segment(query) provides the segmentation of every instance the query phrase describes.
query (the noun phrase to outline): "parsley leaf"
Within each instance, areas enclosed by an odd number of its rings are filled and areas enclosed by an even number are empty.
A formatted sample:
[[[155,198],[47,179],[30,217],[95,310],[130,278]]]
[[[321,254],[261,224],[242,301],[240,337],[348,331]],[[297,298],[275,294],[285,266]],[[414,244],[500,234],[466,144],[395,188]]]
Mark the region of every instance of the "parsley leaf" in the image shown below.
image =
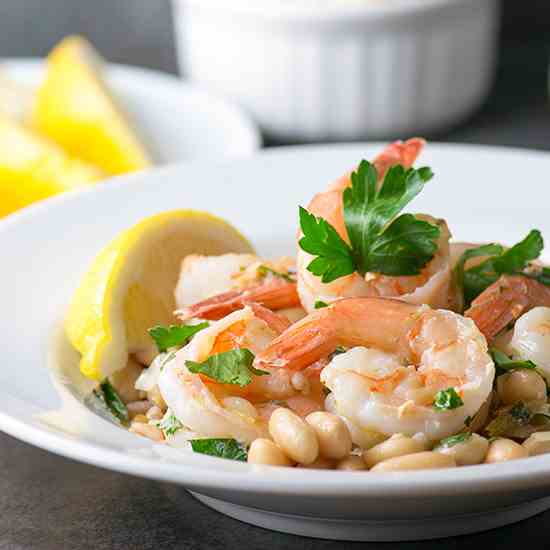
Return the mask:
[[[464,442],[470,439],[471,435],[471,432],[461,432],[463,433],[456,434],[452,436],[442,439],[437,447],[442,447],[449,448],[455,446],[456,444]]]
[[[234,384],[244,387],[252,382],[252,375],[268,375],[268,372],[256,369],[252,366],[255,356],[250,350],[244,348],[231,350],[210,356],[207,360],[201,363],[187,360],[186,365],[190,372],[203,374],[221,383]]]
[[[514,360],[508,357],[506,354],[495,348],[491,348],[490,353],[496,367],[496,376],[499,376],[509,371],[520,369],[524,369],[537,370],[537,365],[529,360]]]
[[[356,270],[351,248],[339,235],[332,225],[327,222],[322,218],[318,218],[300,206],[299,211],[301,229],[304,236],[299,240],[299,246],[306,252],[317,257],[306,268],[315,275],[320,276],[323,283],[329,283],[343,276],[351,274]]]
[[[438,391],[436,395],[433,403],[433,407],[437,410],[441,411],[455,409],[464,405],[462,398],[461,398],[453,387],[443,390]]]
[[[325,302],[320,300],[316,300],[314,306],[315,309],[319,309],[323,308],[328,307],[328,304]]]
[[[378,176],[374,165],[363,159],[356,171],[351,174],[351,186],[343,191],[343,209],[345,226],[351,245],[342,238],[331,224],[322,218],[318,218],[300,207],[300,225],[303,235],[299,243],[302,249],[316,257],[306,268],[326,283],[356,271],[363,275],[369,271],[389,275],[416,275],[432,258],[436,251],[440,231],[438,227],[409,214],[397,215],[423,188],[433,175],[429,168],[406,169],[399,165],[393,166],[387,171],[381,186],[377,189]]]
[[[489,286],[496,281],[504,274],[521,274],[530,263],[539,257],[544,247],[544,243],[540,230],[532,230],[524,239],[507,250],[500,245],[496,244],[485,245],[466,251],[459,260],[455,269],[457,283],[463,291],[466,304],[470,303]],[[550,284],[550,269],[545,268],[537,275],[528,275],[538,280],[544,284]],[[464,266],[469,259],[482,256],[490,256],[475,267],[464,271]]]
[[[276,270],[265,265],[260,265],[257,269],[258,276],[262,277],[266,277],[270,274],[276,277],[281,278],[289,282],[296,282],[295,278],[292,277],[288,272],[284,273]]]
[[[192,448],[194,452],[208,455],[216,457],[235,460],[243,462],[247,460],[247,452],[244,446],[234,439],[210,438],[212,439],[195,439],[190,441]]]
[[[176,325],[164,326],[158,325],[148,330],[149,334],[156,344],[160,353],[167,351],[170,347],[182,346],[188,342],[195,334],[209,326],[209,322],[204,322],[194,325]]]
[[[101,393],[100,397],[109,409],[121,422],[125,423],[129,421],[129,414],[126,406],[109,380],[107,379],[100,383],[99,389]]]
[[[172,436],[180,430],[184,428],[183,424],[179,421],[175,415],[169,411],[161,420],[156,426],[161,429],[166,437]]]
[[[351,244],[356,270],[360,273],[374,272],[390,275],[417,275],[420,270],[433,256],[437,248],[437,242],[440,232],[439,228],[427,222],[416,219],[412,214],[405,214],[395,218],[399,213],[423,188],[433,175],[429,168],[405,169],[400,165],[392,166],[387,172],[380,188],[377,192],[378,176],[375,167],[367,161],[363,160],[356,171],[351,174],[351,186],[345,189],[343,194],[344,218],[347,231]]]

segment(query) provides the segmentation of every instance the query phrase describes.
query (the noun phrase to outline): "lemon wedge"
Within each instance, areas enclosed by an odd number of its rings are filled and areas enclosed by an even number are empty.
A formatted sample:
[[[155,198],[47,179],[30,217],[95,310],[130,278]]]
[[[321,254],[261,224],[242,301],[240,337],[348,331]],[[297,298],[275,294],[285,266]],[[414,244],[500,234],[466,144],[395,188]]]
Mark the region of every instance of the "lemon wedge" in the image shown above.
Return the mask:
[[[22,122],[27,118],[34,100],[34,92],[28,87],[10,79],[7,75],[0,73],[0,113],[16,121]]]
[[[145,149],[133,132],[123,113],[117,106],[102,78],[102,60],[91,44],[81,37],[67,37],[57,45],[47,58],[47,69],[44,81],[38,89],[30,123],[38,131],[59,144],[72,155],[96,165],[103,169],[107,174],[113,175],[147,168],[151,163]]]
[[[62,149],[42,138],[15,122],[0,114],[0,218],[20,208],[58,193],[78,188],[95,181],[101,177],[101,172],[93,166],[69,157]]]
[[[95,259],[74,295],[65,320],[65,331],[71,343],[81,353],[80,370],[86,376],[98,381],[125,367],[130,353],[154,354],[154,345],[146,330],[155,325],[174,323],[175,298],[174,292],[183,258],[192,253],[215,255],[226,253],[252,253],[251,244],[227,222],[204,212],[188,210],[174,210],[147,218],[121,234],[104,248]]]

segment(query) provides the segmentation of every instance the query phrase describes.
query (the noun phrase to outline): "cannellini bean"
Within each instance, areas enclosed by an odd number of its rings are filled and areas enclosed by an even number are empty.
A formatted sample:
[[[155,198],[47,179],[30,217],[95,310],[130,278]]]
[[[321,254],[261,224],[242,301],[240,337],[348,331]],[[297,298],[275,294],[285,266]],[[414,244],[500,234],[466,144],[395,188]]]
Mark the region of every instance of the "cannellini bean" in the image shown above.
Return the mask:
[[[270,434],[279,447],[292,459],[296,462],[303,464],[310,464],[317,459],[319,452],[319,443],[315,432],[311,426],[290,410],[285,408],[278,408],[272,414],[269,421],[269,430]]]
[[[145,400],[140,400],[138,401],[131,402],[127,404],[127,407],[130,419],[134,419],[138,415],[145,415],[152,405],[151,401]]]
[[[497,392],[500,399],[505,405],[511,405],[519,401],[523,401],[546,400],[546,385],[542,377],[536,371],[524,369],[519,369],[499,376],[497,380]]]
[[[292,466],[292,462],[286,454],[271,440],[262,438],[259,438],[254,440],[250,446],[248,453],[248,463],[257,464],[279,466]]]
[[[534,456],[542,454],[550,453],[550,432],[536,432],[523,442],[523,446],[527,451],[530,456]]]
[[[492,443],[490,443],[487,455],[485,459],[485,463],[497,463],[528,457],[528,452],[526,448],[512,440],[504,438],[494,440]]]
[[[320,412],[314,412],[308,415],[305,420],[314,430],[317,436],[319,443],[319,452],[322,457],[333,459],[341,459],[350,454],[352,447],[352,442],[350,433],[345,423],[336,415],[326,412],[318,411]]]
[[[477,434],[471,434],[465,441],[457,443],[451,446],[441,445],[435,448],[434,451],[440,453],[450,456],[454,458],[458,466],[479,464],[483,462],[486,456],[489,447],[489,443],[487,439]]]
[[[138,364],[131,356],[128,361],[127,365],[124,369],[114,372],[110,377],[110,381],[122,400],[122,401],[126,403],[139,400],[142,398],[142,394],[139,390],[135,389],[135,384],[143,369],[142,365]]]
[[[350,420],[346,417],[341,416],[341,418],[348,428],[349,432],[350,432],[353,444],[363,450],[367,450],[388,439],[387,435],[371,430],[365,429]]]
[[[155,406],[153,406],[147,411],[146,416],[149,420],[159,420],[163,417],[163,413],[159,407]]]
[[[456,463],[453,457],[435,452],[431,451],[424,451],[411,454],[403,455],[387,459],[375,465],[371,470],[373,472],[388,472],[410,470],[437,469],[444,468],[455,467]]]
[[[357,455],[350,455],[339,462],[336,466],[336,470],[357,471],[363,471],[367,469],[366,465],[362,457]]]
[[[369,469],[381,462],[393,458],[414,453],[418,453],[427,450],[427,446],[425,441],[419,438],[414,438],[399,434],[395,434],[387,440],[375,446],[363,453],[363,458],[366,464]]]
[[[147,348],[149,349],[139,351],[134,354],[134,358],[141,364],[148,367],[153,361],[158,354],[157,350],[153,347]]]
[[[492,391],[486,400],[482,405],[478,411],[471,420],[469,427],[470,431],[473,432],[481,431],[486,424],[488,420],[489,414],[491,409],[491,405],[495,396],[495,392]]]
[[[129,431],[148,438],[154,441],[160,442],[164,440],[164,436],[161,430],[155,426],[139,422],[133,421],[130,427]]]
[[[154,386],[151,390],[147,392],[147,398],[159,407],[162,411],[166,411],[167,407],[166,403],[159,390],[158,386]]]
[[[325,457],[319,456],[315,461],[309,464],[300,464],[299,467],[309,469],[334,469],[336,465],[336,461]]]
[[[137,423],[148,423],[149,420],[145,414],[137,414],[133,419],[134,422]]]
[[[224,408],[234,411],[239,412],[248,417],[253,418],[258,418],[258,412],[254,406],[251,402],[243,398],[239,397],[226,397],[220,400]]]

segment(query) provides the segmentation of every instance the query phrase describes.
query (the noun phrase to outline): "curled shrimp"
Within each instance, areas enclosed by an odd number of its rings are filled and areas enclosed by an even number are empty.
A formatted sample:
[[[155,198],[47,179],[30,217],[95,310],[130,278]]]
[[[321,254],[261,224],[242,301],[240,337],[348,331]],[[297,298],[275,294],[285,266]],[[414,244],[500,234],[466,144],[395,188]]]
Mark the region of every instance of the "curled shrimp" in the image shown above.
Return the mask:
[[[500,333],[524,314],[536,306],[543,306],[550,307],[550,288],[535,280],[522,275],[512,276],[504,275],[482,292],[472,303],[465,315],[473,320],[479,329],[490,342]]]
[[[340,300],[312,313],[291,327],[271,343],[257,358],[258,366],[266,365],[291,369],[301,369],[332,352],[339,346],[350,348],[347,352],[335,356],[321,372],[321,381],[331,390],[337,411],[362,428],[387,434],[402,433],[411,435],[421,432],[433,440],[451,435],[462,429],[466,418],[475,414],[486,400],[492,389],[494,368],[485,339],[472,321],[455,313],[383,298],[351,298]],[[437,393],[452,387],[462,399],[462,405],[449,410],[437,410],[433,405]]]
[[[306,269],[313,257],[299,248],[297,258],[298,292],[303,308],[309,312],[313,311],[317,300],[328,303],[343,297],[398,297],[405,301],[416,304],[425,303],[434,307],[447,307],[451,280],[449,245],[450,234],[445,222],[428,216],[418,216],[439,226],[440,234],[437,253],[417,276],[389,276],[376,273],[368,273],[363,276],[357,273],[342,277],[330,283],[322,283],[319,278]],[[327,191],[317,194],[308,205],[309,212],[328,221],[345,241],[350,242],[345,227],[342,198],[343,190],[351,184],[350,175],[346,174],[330,186]],[[418,137],[402,142],[396,142],[389,145],[373,162],[381,181],[389,168],[397,163],[410,168],[426,143]]]
[[[255,256],[248,254],[227,254],[213,257],[194,255],[186,257],[183,262],[179,280],[176,290],[176,302],[179,308],[176,312],[176,316],[183,321],[193,318],[218,320],[250,303],[256,303],[273,310],[292,310],[286,312],[292,319],[296,318],[296,308],[300,317],[300,304],[295,281],[289,274],[294,271],[294,261],[288,258],[282,258],[275,262],[262,262]]]
[[[266,436],[267,424],[266,405],[272,400],[288,399],[290,406],[306,408],[307,398],[297,388],[291,372],[285,369],[267,369],[268,376],[253,376],[252,382],[244,387],[219,383],[203,375],[190,372],[185,365],[187,360],[202,362],[212,355],[240,348],[247,348],[257,355],[279,334],[289,326],[289,322],[257,304],[252,304],[213,323],[207,328],[196,334],[189,344],[177,352],[172,360],[167,362],[158,370],[158,388],[167,405],[179,421],[190,431],[209,437],[231,437],[248,443],[257,438]],[[310,409],[315,409],[317,401],[310,399]]]

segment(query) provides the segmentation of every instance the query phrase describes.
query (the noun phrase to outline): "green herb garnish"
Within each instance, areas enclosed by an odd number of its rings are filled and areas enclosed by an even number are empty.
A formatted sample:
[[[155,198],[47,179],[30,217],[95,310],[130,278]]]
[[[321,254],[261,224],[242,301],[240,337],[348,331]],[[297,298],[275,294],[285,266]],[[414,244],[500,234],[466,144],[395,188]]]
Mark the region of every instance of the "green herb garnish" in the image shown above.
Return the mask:
[[[252,382],[252,375],[268,375],[268,372],[256,369],[252,366],[255,356],[250,350],[244,348],[231,350],[210,356],[207,360],[201,363],[190,361],[186,361],[186,366],[190,372],[203,374],[221,383],[234,384],[244,387]]]
[[[303,236],[298,245],[305,251],[316,256],[306,269],[321,278],[322,282],[327,283],[356,271],[363,275],[369,271],[389,275],[416,275],[434,257],[440,232],[438,227],[409,214],[398,215],[407,204],[418,194],[433,175],[429,168],[406,169],[399,165],[391,167],[386,173],[381,188],[377,190],[378,176],[374,165],[363,159],[356,171],[351,174],[351,186],[343,191],[344,219],[350,245],[342,239],[332,225],[322,218],[317,218],[300,207],[300,224]]]
[[[184,428],[183,424],[179,421],[173,413],[169,413],[163,417],[161,421],[158,423],[158,427],[163,431],[165,436],[168,437],[172,436],[180,430]]]
[[[495,348],[491,348],[490,351],[491,356],[495,364],[496,370],[496,377],[514,370],[522,369],[537,370],[536,364],[529,360],[514,360],[508,357],[506,354]]]
[[[155,342],[160,353],[167,351],[169,348],[183,346],[197,333],[209,326],[209,322],[203,322],[195,325],[176,325],[164,326],[158,325],[148,330],[151,337]]]
[[[247,459],[247,452],[244,446],[234,439],[228,439],[213,438],[209,439],[196,439],[190,441],[192,448],[194,452],[208,455],[216,457],[230,459],[245,462]]]
[[[464,405],[462,398],[461,398],[453,387],[443,390],[438,391],[433,402],[433,406],[435,409],[440,411],[456,409]]]
[[[314,308],[317,309],[328,307],[329,303],[328,305],[326,302],[319,300],[317,300],[314,304]]]
[[[265,277],[270,274],[276,277],[281,278],[289,282],[296,282],[295,278],[294,278],[288,273],[280,272],[276,270],[265,265],[260,265],[257,269],[258,276]]]
[[[455,268],[455,278],[457,285],[463,292],[466,305],[468,305],[489,286],[499,279],[501,275],[525,275],[538,280],[544,284],[550,284],[550,269],[544,268],[540,273],[530,275],[523,273],[531,261],[539,257],[544,247],[542,235],[539,230],[532,230],[524,239],[507,250],[499,244],[490,244],[467,250],[460,259]],[[470,259],[483,256],[489,256],[478,265],[469,269],[464,269],[466,262]]]
[[[473,420],[472,416],[469,415],[465,418],[464,423],[465,427],[468,428],[471,424]]]
[[[472,434],[469,432],[463,432],[446,438],[440,441],[439,447],[443,447],[448,448],[455,446],[457,444],[462,443],[470,439]]]
[[[114,415],[117,418],[122,422],[125,423],[129,421],[129,414],[126,406],[109,380],[107,379],[100,383],[99,389],[104,400],[105,404]]]

